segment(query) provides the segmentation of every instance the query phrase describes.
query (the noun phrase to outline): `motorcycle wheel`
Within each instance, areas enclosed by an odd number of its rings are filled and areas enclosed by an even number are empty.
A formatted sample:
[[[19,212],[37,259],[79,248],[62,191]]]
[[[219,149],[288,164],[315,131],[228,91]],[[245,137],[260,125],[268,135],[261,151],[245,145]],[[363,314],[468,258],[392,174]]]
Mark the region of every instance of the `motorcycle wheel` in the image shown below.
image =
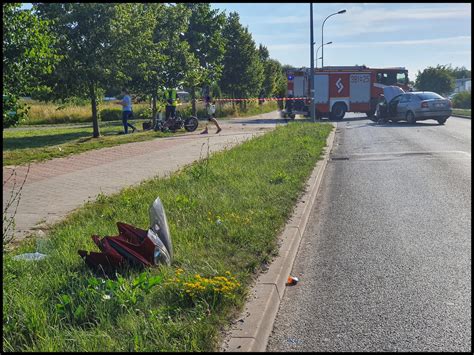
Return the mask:
[[[192,116],[187,119],[186,118],[185,124],[184,126],[187,132],[192,132],[196,130],[198,126],[198,120],[196,117]]]

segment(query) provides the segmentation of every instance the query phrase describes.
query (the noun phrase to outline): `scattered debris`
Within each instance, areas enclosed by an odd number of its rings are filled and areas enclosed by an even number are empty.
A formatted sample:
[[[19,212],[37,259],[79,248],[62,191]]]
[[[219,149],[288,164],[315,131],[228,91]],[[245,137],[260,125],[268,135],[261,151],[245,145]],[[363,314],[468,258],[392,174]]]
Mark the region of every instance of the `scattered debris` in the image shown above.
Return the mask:
[[[32,261],[41,260],[47,257],[47,255],[37,252],[33,253],[27,253],[18,255],[12,258],[15,260],[23,260]]]
[[[102,270],[107,273],[112,272],[127,263],[133,265],[142,267],[163,264],[170,265],[173,257],[173,250],[166,215],[161,201],[158,196],[149,209],[150,227],[147,231],[122,222],[116,222],[119,232],[119,236],[106,236],[101,239],[96,235],[91,236],[93,240],[102,252],[89,252],[82,250],[78,251],[79,255],[83,258],[88,266],[95,270]]]
[[[292,286],[297,284],[299,280],[298,278],[290,275],[287,280],[287,281],[286,285],[288,286]]]

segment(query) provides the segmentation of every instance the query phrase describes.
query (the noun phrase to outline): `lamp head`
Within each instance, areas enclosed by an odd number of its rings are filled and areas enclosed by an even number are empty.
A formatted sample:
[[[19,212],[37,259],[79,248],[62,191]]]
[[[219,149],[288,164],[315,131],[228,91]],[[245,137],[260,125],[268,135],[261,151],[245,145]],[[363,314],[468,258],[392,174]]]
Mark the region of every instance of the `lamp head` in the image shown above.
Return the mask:
[[[338,14],[341,14],[346,12],[345,8],[344,10],[339,11]]]

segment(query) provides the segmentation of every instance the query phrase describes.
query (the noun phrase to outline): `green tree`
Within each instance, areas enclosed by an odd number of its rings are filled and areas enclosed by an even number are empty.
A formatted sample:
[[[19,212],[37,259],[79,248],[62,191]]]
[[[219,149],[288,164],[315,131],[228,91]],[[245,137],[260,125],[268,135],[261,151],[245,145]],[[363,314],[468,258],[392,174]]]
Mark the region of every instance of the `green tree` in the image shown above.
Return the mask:
[[[3,127],[8,127],[17,124],[22,117],[26,117],[27,108],[18,101],[19,96],[31,95],[40,85],[39,77],[44,74],[50,74],[60,57],[52,47],[55,43],[56,39],[50,30],[48,21],[42,21],[30,10],[21,9],[21,4],[15,3],[3,4],[3,93],[8,96],[7,102],[9,106],[9,110],[3,110]],[[18,113],[7,115],[7,111]]]
[[[446,65],[445,67],[448,71],[453,77],[455,79],[471,78],[471,70],[468,70],[465,66],[452,68],[452,66],[450,65]]]
[[[259,54],[259,58],[262,62],[266,62],[269,58],[270,60],[269,52],[266,46],[259,44],[258,52]]]
[[[425,91],[432,91],[442,95],[447,94],[453,91],[454,87],[454,80],[452,76],[446,66],[438,65],[435,67],[429,67],[423,70],[423,72],[418,71],[418,74],[415,82],[415,86],[418,90]]]
[[[214,82],[218,81],[221,77],[223,66],[223,61],[225,50],[225,41],[222,32],[226,19],[225,14],[219,12],[219,10],[212,10],[209,3],[188,3],[184,5],[191,11],[191,15],[189,19],[189,25],[184,34],[184,39],[189,43],[191,52],[199,61],[199,75],[190,78],[189,85],[191,93],[193,115],[196,115],[196,87],[209,86]]]
[[[199,65],[199,61],[192,52],[190,45],[184,36],[189,26],[190,18],[192,14],[191,10],[187,8],[187,4],[178,3],[178,4],[167,6],[165,17],[160,19],[155,30],[155,41],[160,44],[162,52],[166,59],[162,64],[159,71],[162,82],[162,89],[167,88],[182,88],[200,80],[202,75]]]
[[[264,69],[264,73],[261,91],[260,90],[260,94],[266,97],[277,95],[281,90],[282,84],[284,80],[282,76],[282,67],[280,63],[276,60],[270,58],[268,49],[264,45],[260,44],[258,49],[259,59],[263,65]]]
[[[155,35],[157,26],[164,26],[167,24],[163,22],[167,15],[167,5],[160,3],[125,3],[117,7],[117,13],[116,20],[122,41],[121,52],[117,58],[117,63],[127,75],[123,77],[123,81],[122,85],[128,86],[132,92],[143,98],[152,98],[152,115],[153,121],[156,120],[158,88],[165,85],[165,81],[163,73],[165,63],[168,59],[163,53],[163,48],[169,45],[166,38],[157,39]],[[138,39],[137,34],[140,34]]]
[[[233,12],[229,14],[223,30],[223,34],[226,41],[226,52],[224,58],[224,69],[220,84],[221,89],[228,95],[235,98],[240,97],[244,98],[253,97],[257,97],[262,86],[264,71],[264,67],[259,58],[259,53],[249,31],[241,25],[238,13]]]
[[[139,52],[142,39],[147,33],[134,32],[143,18],[134,18],[134,23],[124,21],[127,4],[99,3],[34,3],[34,7],[41,19],[53,21],[52,28],[59,38],[57,46],[59,52],[64,56],[53,74],[47,77],[48,83],[51,88],[49,98],[62,100],[74,96],[88,98],[91,104],[93,128],[93,137],[100,137],[97,109],[98,100],[106,88],[117,85],[130,79],[129,75],[124,71],[123,61],[127,58],[131,61],[137,60],[134,54]],[[134,33],[134,41],[129,42],[130,33]],[[132,23],[135,27],[130,27]]]

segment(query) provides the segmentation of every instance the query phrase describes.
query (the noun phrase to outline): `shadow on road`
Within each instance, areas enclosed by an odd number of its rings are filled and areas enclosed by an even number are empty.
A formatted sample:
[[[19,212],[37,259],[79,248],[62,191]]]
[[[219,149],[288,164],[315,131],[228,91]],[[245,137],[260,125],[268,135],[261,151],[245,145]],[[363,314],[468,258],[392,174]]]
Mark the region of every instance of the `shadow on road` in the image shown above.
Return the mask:
[[[228,122],[228,123],[245,124],[279,124],[286,123],[293,120],[281,118],[276,118],[274,119],[259,119],[243,120],[237,119],[239,120],[233,120]]]
[[[391,122],[380,124],[375,123],[377,122],[373,122],[369,124],[371,125],[385,127],[396,127],[394,128],[401,127],[415,127],[419,128],[424,127],[439,126],[443,126],[438,123],[424,122],[416,122],[415,124],[411,124],[406,122]]]

